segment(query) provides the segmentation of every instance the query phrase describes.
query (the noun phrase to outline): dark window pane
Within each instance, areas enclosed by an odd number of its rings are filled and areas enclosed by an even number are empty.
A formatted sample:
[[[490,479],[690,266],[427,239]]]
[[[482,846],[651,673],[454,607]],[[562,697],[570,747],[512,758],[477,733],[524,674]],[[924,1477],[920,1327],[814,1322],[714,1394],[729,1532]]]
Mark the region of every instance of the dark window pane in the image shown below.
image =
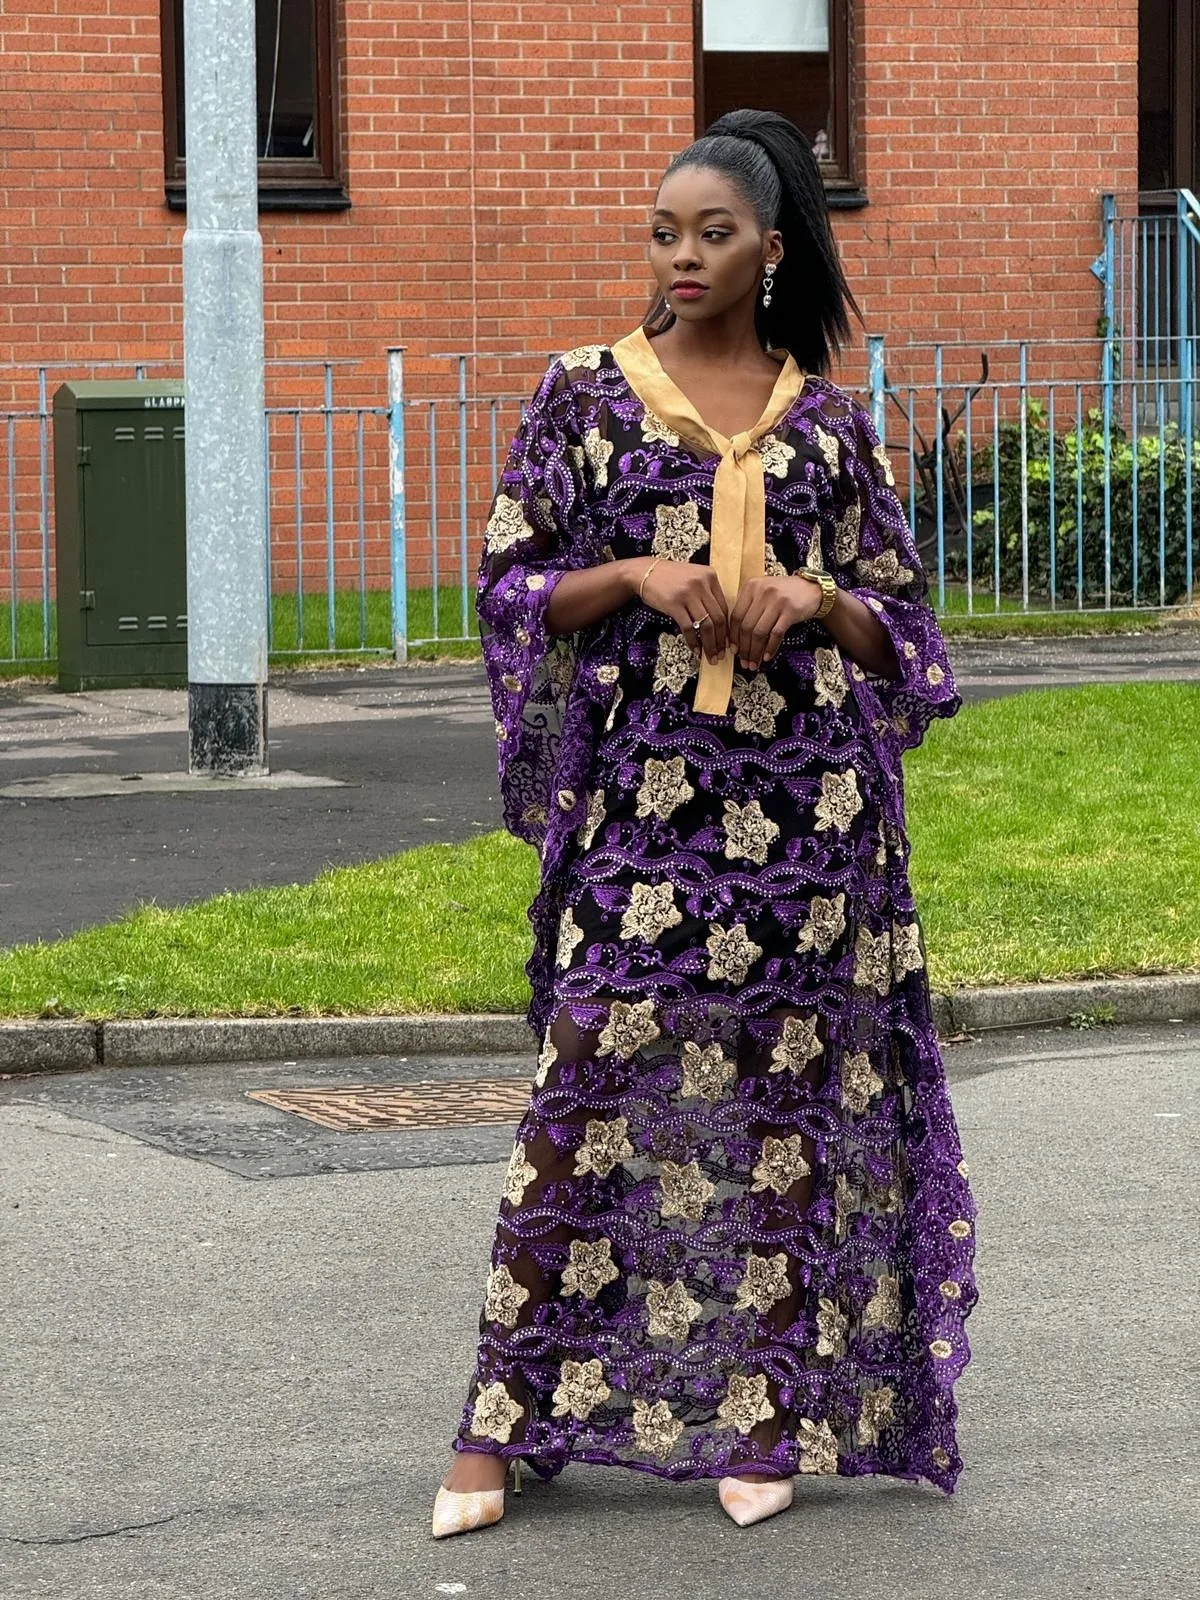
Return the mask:
[[[705,119],[710,123],[728,111],[741,107],[775,111],[787,116],[808,136],[819,159],[832,159],[831,90],[829,55],[822,53],[703,53]]]
[[[316,159],[320,155],[316,143],[316,69],[313,0],[256,0],[256,57],[258,154],[260,158]],[[184,119],[183,24],[183,0],[175,0],[176,118],[179,157],[186,156]]]

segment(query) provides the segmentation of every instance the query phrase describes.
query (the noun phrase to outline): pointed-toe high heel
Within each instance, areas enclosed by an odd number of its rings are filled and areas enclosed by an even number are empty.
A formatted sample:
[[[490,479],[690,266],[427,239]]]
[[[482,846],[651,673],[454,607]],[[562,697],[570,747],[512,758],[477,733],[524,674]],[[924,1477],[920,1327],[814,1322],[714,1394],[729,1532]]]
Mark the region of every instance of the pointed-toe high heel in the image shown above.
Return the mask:
[[[432,1522],[432,1534],[434,1538],[444,1538],[495,1524],[503,1518],[505,1506],[505,1490],[503,1486],[495,1490],[459,1493],[439,1487],[435,1499]],[[514,1459],[512,1465],[514,1494],[522,1493],[522,1465],[520,1459]]]
[[[721,1506],[738,1526],[747,1526],[783,1511],[791,1505],[793,1497],[793,1484],[791,1478],[773,1479],[760,1482],[752,1482],[734,1477],[726,1477],[719,1480],[718,1491]]]

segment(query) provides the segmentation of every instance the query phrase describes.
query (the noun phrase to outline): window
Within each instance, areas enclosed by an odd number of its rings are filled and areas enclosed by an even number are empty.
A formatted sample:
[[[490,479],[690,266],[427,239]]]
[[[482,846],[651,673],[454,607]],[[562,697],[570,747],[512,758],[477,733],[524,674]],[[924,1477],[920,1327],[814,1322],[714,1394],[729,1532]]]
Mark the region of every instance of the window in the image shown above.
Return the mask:
[[[260,208],[339,209],[350,204],[342,182],[339,141],[334,0],[256,0],[257,122]],[[180,210],[185,204],[186,148],[183,31],[184,0],[161,0],[166,184],[168,205]]]
[[[793,120],[810,139],[821,164],[831,205],[855,206],[866,203],[856,181],[851,100],[851,0],[694,0],[696,23],[696,109],[698,134],[725,112],[742,107],[778,111]]]

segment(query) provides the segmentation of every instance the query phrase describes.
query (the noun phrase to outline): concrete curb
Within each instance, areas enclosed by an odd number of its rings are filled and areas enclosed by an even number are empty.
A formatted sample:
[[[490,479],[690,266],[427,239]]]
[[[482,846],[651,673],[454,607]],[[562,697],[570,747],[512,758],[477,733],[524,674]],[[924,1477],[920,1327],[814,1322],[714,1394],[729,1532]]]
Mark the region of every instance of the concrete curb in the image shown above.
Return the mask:
[[[533,1041],[523,1014],[450,1014],[382,1017],[223,1019],[157,1019],[95,1023],[83,1021],[0,1021],[0,1073],[18,1075],[109,1066],[147,1068],[260,1060],[303,1060],[376,1056],[523,1054],[532,1050]],[[1200,1019],[1200,974],[1176,975],[962,989],[933,995],[934,1017],[941,1037],[1009,1028],[1062,1025],[1080,1014],[1120,1023]]]

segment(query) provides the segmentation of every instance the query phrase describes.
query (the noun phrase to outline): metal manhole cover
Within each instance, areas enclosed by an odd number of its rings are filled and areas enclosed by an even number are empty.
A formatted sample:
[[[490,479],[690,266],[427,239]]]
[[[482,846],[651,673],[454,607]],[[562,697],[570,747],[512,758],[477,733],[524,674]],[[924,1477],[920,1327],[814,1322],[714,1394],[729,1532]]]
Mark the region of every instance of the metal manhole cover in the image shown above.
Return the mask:
[[[522,1079],[505,1078],[484,1080],[419,1082],[402,1085],[358,1085],[322,1088],[248,1091],[248,1098],[303,1117],[331,1129],[348,1132],[391,1128],[418,1129],[506,1124],[518,1121],[528,1107],[530,1084]]]

